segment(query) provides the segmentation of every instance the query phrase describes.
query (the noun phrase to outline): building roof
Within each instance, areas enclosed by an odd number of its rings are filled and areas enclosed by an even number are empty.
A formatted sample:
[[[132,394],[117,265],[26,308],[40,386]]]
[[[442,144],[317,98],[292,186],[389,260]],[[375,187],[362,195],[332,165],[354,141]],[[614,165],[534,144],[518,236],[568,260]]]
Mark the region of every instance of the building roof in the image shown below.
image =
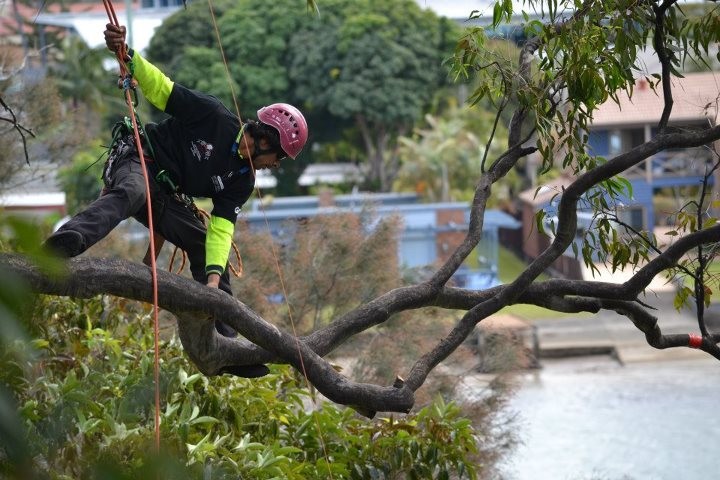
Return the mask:
[[[253,210],[243,213],[240,218],[250,222],[269,221],[282,221],[286,219],[305,218],[314,217],[320,215],[329,215],[341,213],[360,213],[366,205],[359,203],[358,204],[341,207],[317,207],[291,208],[275,210]],[[446,203],[412,204],[382,205],[373,207],[372,211],[381,217],[389,216],[397,214],[404,216],[412,225],[405,225],[409,228],[434,226],[434,220],[429,224],[425,225],[425,219],[420,217],[413,217],[420,220],[422,226],[409,220],[410,216],[416,214],[425,215],[440,210],[458,210],[469,211],[469,204],[461,202],[448,202]],[[483,226],[487,229],[498,228],[515,229],[521,226],[519,222],[507,213],[497,210],[486,210],[483,221]]]
[[[298,184],[302,186],[310,186],[318,184],[335,184],[359,182],[363,179],[362,173],[357,165],[350,163],[318,163],[308,165],[298,180]]]
[[[720,94],[720,72],[686,73],[684,78],[673,77],[671,83],[674,102],[670,122],[683,123],[709,119],[716,125],[718,120],[718,98]],[[645,124],[658,121],[661,117],[664,105],[661,85],[657,86],[654,92],[643,78],[636,83],[631,99],[625,91],[618,95],[620,102],[616,104],[612,99],[605,102],[593,115],[592,127],[637,124]]]
[[[15,174],[10,185],[4,185],[0,194],[0,207],[10,209],[35,209],[39,208],[64,209],[66,200],[66,196],[58,184],[56,173],[58,165],[45,161],[35,161],[30,165],[24,165],[22,169]]]
[[[66,199],[65,193],[59,192],[54,192],[40,193],[36,192],[34,193],[18,193],[0,194],[0,206],[7,208],[27,208],[50,207],[65,207]]]

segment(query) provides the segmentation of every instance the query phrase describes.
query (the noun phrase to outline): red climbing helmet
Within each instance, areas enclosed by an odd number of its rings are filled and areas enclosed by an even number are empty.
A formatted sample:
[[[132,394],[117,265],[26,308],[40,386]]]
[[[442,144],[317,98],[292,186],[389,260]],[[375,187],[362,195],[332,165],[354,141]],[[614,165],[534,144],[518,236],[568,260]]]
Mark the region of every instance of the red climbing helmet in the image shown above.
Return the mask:
[[[290,157],[295,159],[301,151],[307,140],[308,134],[308,129],[306,121],[301,112],[295,107],[289,104],[283,103],[277,103],[264,107],[257,111],[258,119],[265,124],[272,126],[279,131],[280,143],[283,150]]]

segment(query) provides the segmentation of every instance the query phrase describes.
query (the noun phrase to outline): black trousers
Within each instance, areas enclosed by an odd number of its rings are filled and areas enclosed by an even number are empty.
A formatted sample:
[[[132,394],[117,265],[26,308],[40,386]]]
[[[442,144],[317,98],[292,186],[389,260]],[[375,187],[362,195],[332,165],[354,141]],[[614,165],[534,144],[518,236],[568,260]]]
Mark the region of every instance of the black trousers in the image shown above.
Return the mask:
[[[102,239],[123,220],[133,217],[148,228],[145,182],[138,154],[133,141],[124,138],[117,143],[106,162],[103,178],[105,187],[100,197],[62,226],[60,230],[71,230],[81,234],[84,241],[84,251]],[[206,227],[181,200],[167,193],[150,175],[150,192],[152,204],[154,230],[170,242],[186,252],[189,260],[192,277],[199,282],[206,284],[205,261],[205,251]],[[219,284],[220,289],[232,295],[227,266]]]

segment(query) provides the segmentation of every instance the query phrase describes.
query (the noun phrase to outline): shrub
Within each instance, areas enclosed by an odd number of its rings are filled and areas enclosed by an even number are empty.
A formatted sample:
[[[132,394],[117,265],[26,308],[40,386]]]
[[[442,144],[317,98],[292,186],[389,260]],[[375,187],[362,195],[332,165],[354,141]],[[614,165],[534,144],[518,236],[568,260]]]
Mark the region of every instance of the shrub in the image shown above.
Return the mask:
[[[13,437],[21,439],[26,453],[19,456],[16,443],[0,441],[0,476],[11,478],[205,478],[285,478],[292,479],[333,478],[343,479],[390,478],[476,478],[479,469],[470,459],[478,449],[476,431],[456,405],[438,400],[414,414],[368,421],[351,411],[316,399],[292,369],[273,365],[271,374],[261,379],[249,380],[226,376],[209,378],[194,372],[175,337],[163,340],[161,347],[161,453],[154,453],[153,346],[150,313],[131,302],[105,297],[82,300],[39,296],[26,318],[39,327],[32,342],[17,339],[3,347],[0,380],[7,401],[16,408],[17,416],[3,417],[2,428],[23,426]]]

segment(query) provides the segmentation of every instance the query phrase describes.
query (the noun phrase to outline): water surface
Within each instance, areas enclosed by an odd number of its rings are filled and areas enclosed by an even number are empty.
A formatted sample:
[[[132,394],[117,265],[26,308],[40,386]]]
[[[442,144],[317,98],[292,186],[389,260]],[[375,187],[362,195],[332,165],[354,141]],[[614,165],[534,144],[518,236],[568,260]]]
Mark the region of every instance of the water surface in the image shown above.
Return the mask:
[[[720,361],[680,361],[619,365],[607,357],[579,360],[545,361],[543,370],[523,375],[520,388],[510,407],[519,417],[519,432],[524,444],[520,446],[505,469],[505,478],[521,480],[631,479],[644,480],[671,480],[720,479]]]

